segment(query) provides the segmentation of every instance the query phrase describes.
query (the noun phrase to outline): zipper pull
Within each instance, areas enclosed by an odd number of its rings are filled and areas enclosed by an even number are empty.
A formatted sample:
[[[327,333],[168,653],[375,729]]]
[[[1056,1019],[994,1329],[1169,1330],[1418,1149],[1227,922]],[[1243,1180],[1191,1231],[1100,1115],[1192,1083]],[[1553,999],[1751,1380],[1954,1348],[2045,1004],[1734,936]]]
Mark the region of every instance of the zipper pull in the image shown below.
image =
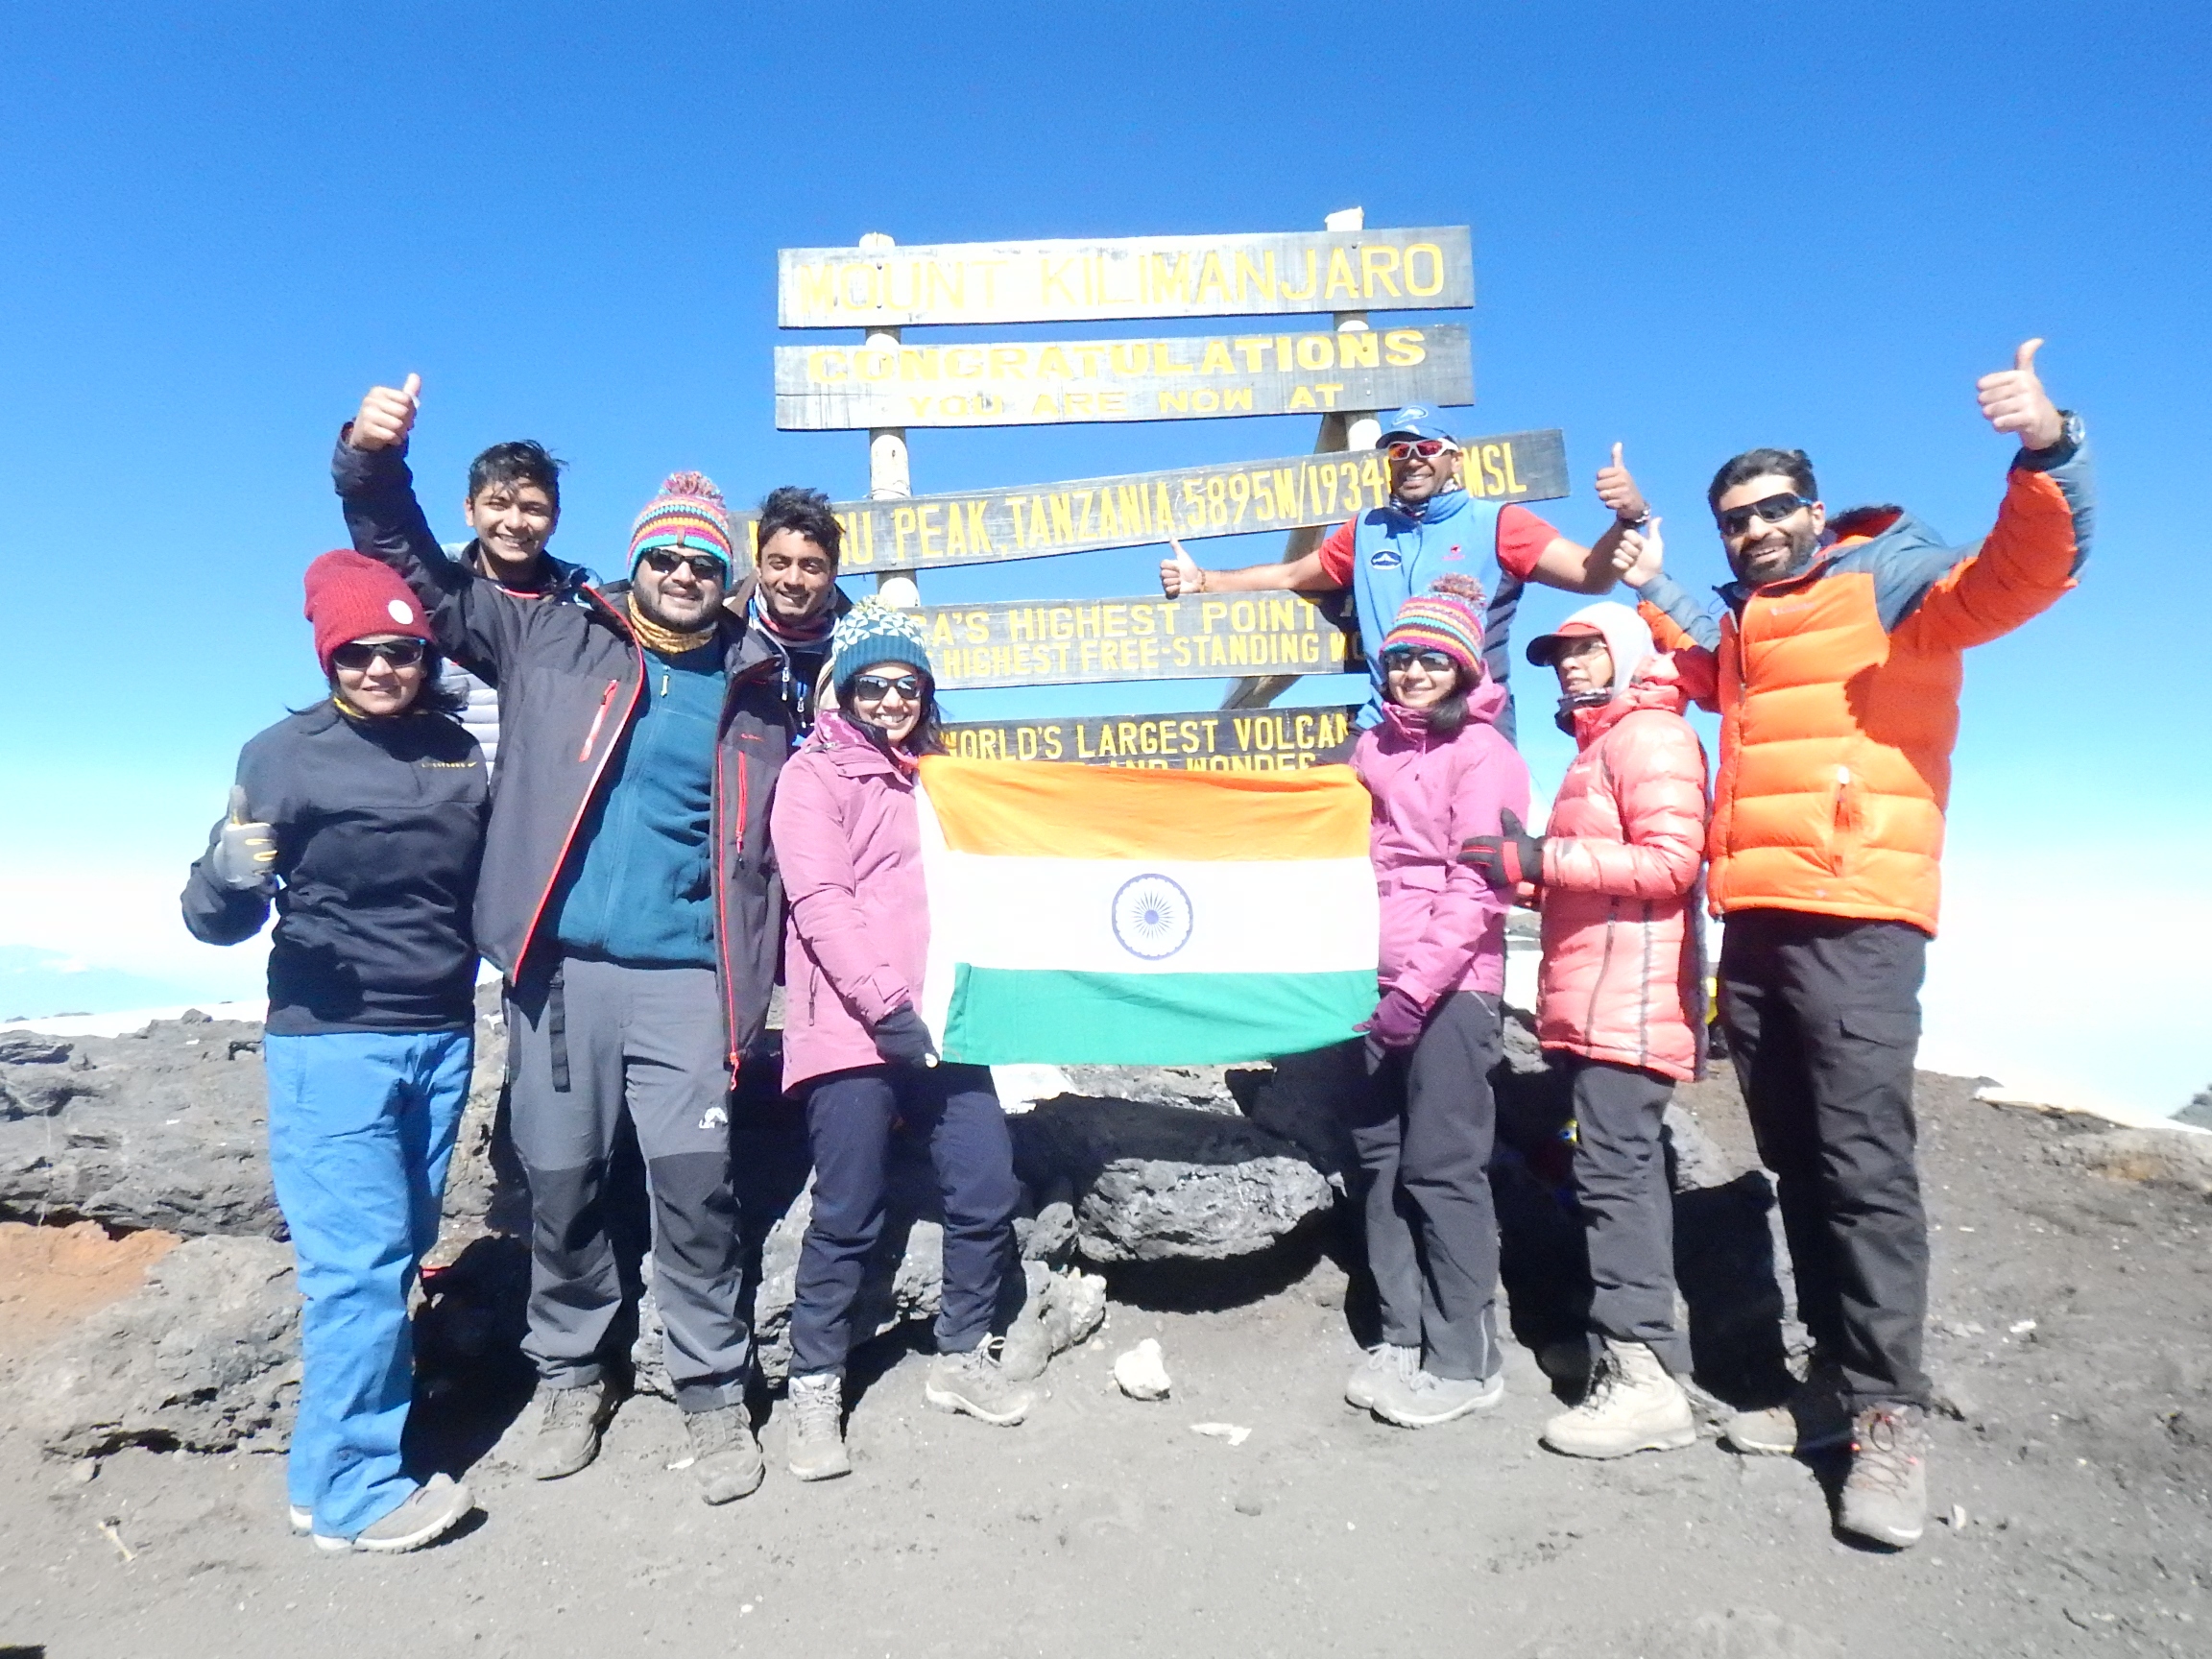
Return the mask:
[[[661,695],[663,699],[668,695],[669,685],[669,673],[664,670],[661,679]]]

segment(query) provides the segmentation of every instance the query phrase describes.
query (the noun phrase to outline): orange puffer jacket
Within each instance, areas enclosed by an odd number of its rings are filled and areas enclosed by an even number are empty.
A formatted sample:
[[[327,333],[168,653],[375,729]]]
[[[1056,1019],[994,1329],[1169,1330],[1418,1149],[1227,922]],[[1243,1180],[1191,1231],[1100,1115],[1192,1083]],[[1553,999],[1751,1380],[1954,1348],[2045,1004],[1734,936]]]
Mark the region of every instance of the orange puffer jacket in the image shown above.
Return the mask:
[[[2017,457],[1995,526],[1978,547],[1949,547],[1927,526],[1896,508],[1865,509],[1832,521],[1835,541],[1818,564],[1798,578],[1755,589],[1730,583],[1718,623],[1664,575],[1645,588],[1642,613],[1663,648],[1671,648],[1692,697],[1722,714],[1719,770],[1709,839],[1710,895],[1715,913],[1768,907],[1857,919],[1903,921],[1934,935],[1939,908],[1939,863],[1965,648],[2001,637],[2045,610],[2072,586],[2089,545],[2091,483],[2086,446],[2073,435],[2052,450]]]
[[[1695,900],[1706,831],[1706,756],[1682,711],[1688,700],[1671,660],[1657,656],[1607,703],[1573,716],[1578,750],[1555,795],[1544,842],[1537,1034],[1542,1046],[1687,1080],[1699,1074],[1703,1051],[1703,960]]]

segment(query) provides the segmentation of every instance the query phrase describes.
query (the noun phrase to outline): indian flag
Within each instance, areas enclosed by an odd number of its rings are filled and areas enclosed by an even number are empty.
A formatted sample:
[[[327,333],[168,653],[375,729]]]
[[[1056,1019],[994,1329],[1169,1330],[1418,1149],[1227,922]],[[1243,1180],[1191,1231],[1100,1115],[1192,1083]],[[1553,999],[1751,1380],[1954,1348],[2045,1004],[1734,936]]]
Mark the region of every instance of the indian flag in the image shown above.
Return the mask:
[[[921,761],[920,826],[930,926],[923,1013],[946,1060],[980,1064],[1048,1063],[1186,1064],[1235,1062],[1314,1048],[1351,1037],[1377,1001],[1378,898],[1368,855],[1370,798],[1350,768],[1334,764],[1288,774],[1227,774],[931,757]]]

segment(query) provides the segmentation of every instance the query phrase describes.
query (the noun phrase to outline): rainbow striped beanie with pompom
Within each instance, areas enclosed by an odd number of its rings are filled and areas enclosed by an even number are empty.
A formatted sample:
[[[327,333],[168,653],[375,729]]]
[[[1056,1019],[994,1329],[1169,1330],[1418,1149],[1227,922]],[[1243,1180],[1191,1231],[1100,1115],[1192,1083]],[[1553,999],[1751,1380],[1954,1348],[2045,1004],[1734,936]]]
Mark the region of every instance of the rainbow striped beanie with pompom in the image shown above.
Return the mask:
[[[1383,639],[1383,652],[1399,649],[1431,649],[1445,652],[1477,683],[1482,678],[1481,661],[1483,590],[1478,580],[1462,575],[1447,575],[1437,578],[1427,592],[1407,599]]]
[[[659,494],[642,510],[634,522],[630,551],[630,566],[633,572],[642,555],[651,550],[665,549],[708,553],[722,563],[725,584],[730,580],[734,568],[733,529],[725,498],[711,480],[695,470],[671,474],[664,480]]]

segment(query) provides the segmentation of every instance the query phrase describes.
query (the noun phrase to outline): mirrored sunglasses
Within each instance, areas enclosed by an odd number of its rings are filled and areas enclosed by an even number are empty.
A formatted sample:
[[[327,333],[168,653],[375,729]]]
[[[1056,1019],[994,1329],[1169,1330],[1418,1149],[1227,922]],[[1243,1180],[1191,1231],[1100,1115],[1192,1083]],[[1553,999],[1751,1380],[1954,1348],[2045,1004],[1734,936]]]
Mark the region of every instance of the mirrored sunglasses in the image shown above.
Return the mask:
[[[1414,458],[1432,459],[1446,451],[1455,449],[1455,445],[1441,439],[1423,439],[1414,441],[1398,441],[1387,445],[1385,453],[1391,461],[1403,461]]]

